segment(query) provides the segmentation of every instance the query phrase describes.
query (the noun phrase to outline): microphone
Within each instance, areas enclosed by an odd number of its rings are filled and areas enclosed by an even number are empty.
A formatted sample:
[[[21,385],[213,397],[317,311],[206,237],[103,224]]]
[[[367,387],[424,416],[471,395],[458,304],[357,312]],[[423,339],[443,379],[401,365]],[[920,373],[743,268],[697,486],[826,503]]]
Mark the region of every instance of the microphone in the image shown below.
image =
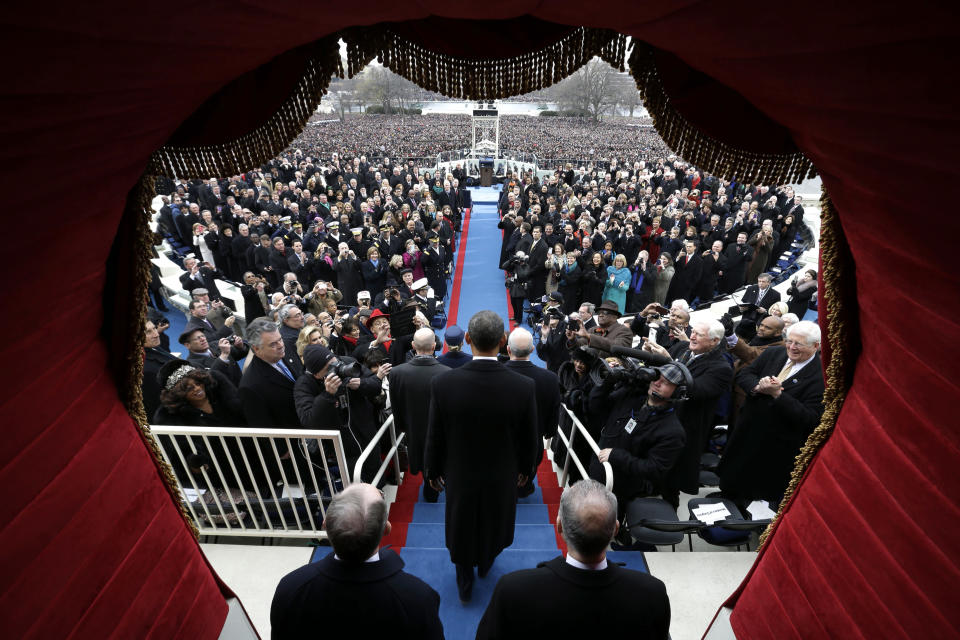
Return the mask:
[[[643,361],[645,364],[653,366],[661,366],[673,360],[668,356],[662,356],[653,352],[619,346],[612,346],[610,350],[613,355],[618,356],[631,357]]]

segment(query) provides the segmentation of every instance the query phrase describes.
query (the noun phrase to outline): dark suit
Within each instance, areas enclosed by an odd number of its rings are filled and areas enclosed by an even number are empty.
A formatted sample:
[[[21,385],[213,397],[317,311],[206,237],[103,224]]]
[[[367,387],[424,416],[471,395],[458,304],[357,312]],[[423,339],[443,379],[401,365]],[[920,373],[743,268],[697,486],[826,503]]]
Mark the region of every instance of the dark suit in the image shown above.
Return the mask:
[[[558,423],[561,399],[559,378],[552,372],[537,366],[529,361],[521,361],[513,360],[504,364],[507,368],[533,380],[536,388],[536,398],[538,425],[538,433],[541,438],[551,438],[555,436]]]
[[[242,374],[241,370],[237,362],[232,359],[227,362],[211,354],[198,354],[188,351],[187,361],[197,366],[219,372],[225,376],[235,387],[239,386],[241,380]]]
[[[536,425],[535,385],[532,380],[511,371],[496,361],[475,359],[461,367],[436,376],[431,382],[431,404],[425,458],[425,472],[428,479],[445,478],[447,494],[445,516],[446,544],[455,565],[488,567],[500,552],[512,543],[515,523],[518,474],[533,474],[538,448]]]
[[[239,388],[244,413],[250,426],[261,427],[301,427],[296,410],[293,397],[294,380],[290,380],[271,365],[258,357],[252,355],[252,360],[243,374]],[[285,354],[283,360],[295,379],[302,373],[302,365],[296,355]]]
[[[397,429],[407,433],[409,464],[411,474],[422,472],[430,404],[430,383],[435,376],[450,370],[450,368],[441,364],[432,356],[417,356],[405,364],[399,365],[391,370],[389,376],[391,405]]]
[[[562,556],[529,569],[518,571],[505,575],[498,581],[490,602],[479,624],[476,636],[478,640],[513,638],[601,638],[667,639],[671,614],[668,596],[663,582],[647,574],[623,568],[609,561],[606,569],[598,571],[579,569],[568,564]]]
[[[771,500],[773,505],[779,501],[787,487],[796,457],[807,438],[817,425],[823,412],[824,381],[819,353],[795,375],[789,376],[782,384],[782,393],[777,399],[765,394],[753,394],[752,390],[761,378],[778,375],[787,361],[786,347],[772,345],[737,375],[736,382],[747,394],[736,428],[731,435],[719,467],[720,487],[724,494],[747,501],[757,498]]]
[[[682,299],[688,302],[692,301],[696,287],[699,283],[702,272],[702,259],[698,253],[678,258],[674,264],[675,272],[668,289],[667,303],[677,299]]]
[[[533,380],[535,384],[538,434],[541,438],[553,438],[556,434],[559,418],[561,400],[559,379],[554,372],[541,368],[528,361],[513,360],[504,364],[507,368]],[[534,490],[535,482],[535,474],[531,474],[526,484],[520,490],[520,496],[528,495]],[[539,465],[543,455],[542,445],[536,458],[536,464]]]
[[[458,368],[471,361],[473,357],[469,354],[462,351],[454,351],[452,350],[438,357],[438,362],[452,369]]]
[[[727,360],[721,347],[689,360],[692,355],[687,347],[688,343],[684,342],[674,346],[670,354],[688,367],[693,378],[693,384],[688,391],[689,399],[676,404],[676,414],[685,432],[686,442],[679,458],[665,479],[665,488],[675,496],[677,490],[696,495],[699,490],[700,459],[709,438],[718,401],[724,393],[729,393],[733,372],[731,364]]]
[[[179,279],[183,289],[189,293],[198,288],[207,288],[210,300],[217,300],[221,299],[221,295],[215,283],[215,278],[221,275],[219,272],[211,269],[209,267],[201,266],[196,277],[193,277],[189,272],[181,274]]]
[[[755,284],[747,287],[740,304],[745,305],[755,304],[769,310],[770,306],[781,300],[781,294],[771,286],[767,289],[762,298],[758,300],[759,294],[759,287]],[[760,313],[754,309],[749,309],[743,313],[742,320],[756,322],[763,318],[765,314]]]
[[[332,552],[318,562],[306,565],[286,575],[278,585],[271,605],[271,637],[275,640],[345,635],[358,638],[443,639],[443,630],[439,615],[440,598],[436,591],[418,578],[402,571],[404,563],[393,550],[381,549],[379,561],[357,564],[344,562],[335,558]]]
[[[157,375],[161,367],[167,362],[174,358],[170,353],[158,348],[144,348],[144,355],[142,386],[142,394],[144,407],[148,421],[151,421],[156,410],[160,405],[159,397],[162,389],[157,379]]]
[[[753,258],[753,248],[746,244],[740,245],[735,242],[726,246],[722,255],[726,258],[726,264],[723,276],[720,281],[720,290],[724,293],[731,293],[743,285],[745,281],[747,265]]]
[[[218,350],[218,341],[223,338],[230,338],[236,334],[231,327],[224,325],[218,329],[214,327],[213,323],[208,319],[202,319],[191,315],[185,327],[185,331],[188,330],[198,329],[202,331],[207,339],[209,347],[213,353]],[[247,346],[237,347],[231,343],[231,351],[230,355],[234,360],[238,361],[247,355],[248,351]]]

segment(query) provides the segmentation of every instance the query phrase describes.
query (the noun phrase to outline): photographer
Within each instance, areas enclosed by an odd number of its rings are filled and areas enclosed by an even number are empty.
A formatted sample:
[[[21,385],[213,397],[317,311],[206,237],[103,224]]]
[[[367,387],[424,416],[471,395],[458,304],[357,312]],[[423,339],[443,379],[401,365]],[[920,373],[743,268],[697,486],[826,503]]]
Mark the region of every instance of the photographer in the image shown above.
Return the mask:
[[[284,303],[294,304],[302,309],[305,302],[303,296],[304,291],[301,285],[297,279],[296,274],[289,272],[284,274],[282,284],[281,290],[284,295]]]
[[[501,268],[509,273],[504,283],[509,292],[515,326],[522,325],[524,304],[529,288],[528,278],[530,273],[529,258],[523,251],[517,251],[515,255],[507,260],[501,266]]]
[[[669,309],[657,303],[650,303],[634,319],[629,327],[635,335],[652,340],[657,344],[669,350],[679,341],[688,339],[690,313],[679,308]],[[663,314],[669,314],[666,322],[663,321]]]
[[[677,416],[686,433],[686,445],[675,467],[666,479],[663,497],[675,507],[679,507],[679,491],[695,495],[699,492],[700,458],[705,449],[713,426],[717,406],[721,396],[728,393],[733,379],[732,365],[725,353],[726,349],[724,344],[725,327],[719,320],[697,320],[691,326],[689,340],[680,339],[669,352],[658,344],[645,341],[644,349],[665,357],[673,358],[687,366],[692,377],[692,382],[687,389],[689,400],[677,409]]]
[[[593,423],[600,425],[599,454],[592,459],[589,470],[590,477],[602,482],[606,479],[602,462],[610,462],[614,476],[614,492],[617,497],[621,519],[629,501],[634,498],[660,494],[664,489],[664,480],[683,451],[685,440],[684,430],[675,412],[673,403],[686,399],[687,390],[692,383],[692,378],[685,366],[679,363],[669,363],[655,369],[640,366],[630,358],[625,366],[600,360],[594,367],[603,379],[590,393],[589,407]]]
[[[249,323],[255,319],[266,315],[269,309],[270,305],[269,297],[272,292],[271,288],[264,277],[259,276],[251,271],[247,271],[243,276],[244,283],[241,287],[241,292],[244,302],[244,313],[246,322]]]
[[[619,323],[618,319],[622,314],[616,303],[610,300],[606,300],[597,309],[598,326],[588,330],[582,321],[576,326],[567,325],[565,333],[568,349],[573,349],[579,346],[589,346],[607,356],[610,352],[612,346],[630,347],[632,343],[632,333],[628,327]]]
[[[319,429],[338,428],[341,433],[348,470],[344,470],[352,475],[353,468],[362,451],[370,442],[379,427],[377,420],[379,408],[373,402],[382,392],[382,381],[390,371],[390,363],[381,364],[376,375],[360,365],[355,359],[345,356],[337,357],[327,348],[321,345],[309,345],[304,352],[305,371],[297,380],[293,391],[297,414],[304,428]],[[364,466],[362,476],[365,481],[372,480],[380,463],[379,455],[372,455]]]
[[[563,404],[575,415],[587,429],[595,440],[599,438],[599,431],[591,420],[588,411],[588,402],[595,382],[590,372],[597,359],[588,349],[578,348],[569,355],[571,359],[561,365],[557,372],[560,383]],[[587,440],[579,435],[574,438],[573,449],[577,457],[588,470],[589,462],[593,454]],[[551,445],[554,455],[554,462],[561,467],[565,466],[566,448],[560,438],[554,438]],[[558,429],[564,433],[569,440],[573,426],[573,422],[567,413],[561,409]],[[567,465],[570,481],[574,482],[582,477],[576,465],[572,461]]]
[[[556,373],[562,363],[568,361],[570,356],[566,346],[566,333],[567,320],[562,308],[564,297],[560,292],[556,291],[547,296],[546,307],[543,311],[542,321],[539,325],[540,337],[536,342],[536,353],[546,364],[548,370]]]
[[[332,299],[335,305],[344,298],[341,292],[334,288],[332,283],[328,281],[317,281],[312,289],[305,297],[307,311],[319,315],[327,310],[327,301]]]

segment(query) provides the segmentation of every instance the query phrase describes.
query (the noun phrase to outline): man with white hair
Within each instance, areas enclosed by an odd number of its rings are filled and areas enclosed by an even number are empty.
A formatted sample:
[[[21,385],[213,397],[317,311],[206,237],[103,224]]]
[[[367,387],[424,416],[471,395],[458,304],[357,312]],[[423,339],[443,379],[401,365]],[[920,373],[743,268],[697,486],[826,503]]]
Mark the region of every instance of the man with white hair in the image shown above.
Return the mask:
[[[736,383],[748,394],[738,422],[730,437],[718,470],[722,494],[741,504],[756,499],[766,499],[774,509],[778,505],[788,485],[796,456],[818,423],[823,412],[824,381],[819,353],[821,336],[820,327],[813,322],[801,320],[789,328],[784,346],[767,348],[756,360],[737,375]]]
[[[430,403],[430,387],[432,378],[451,369],[437,361],[434,355],[436,350],[436,338],[432,329],[424,327],[416,331],[413,336],[412,346],[416,355],[405,363],[392,369],[389,376],[389,394],[397,431],[407,433],[407,447],[410,473],[417,474],[423,470],[423,463]],[[428,502],[436,502],[439,494],[426,482],[423,487],[424,499]]]
[[[725,356],[724,335],[724,327],[717,319],[692,321],[689,339],[683,333],[669,352],[661,346],[644,338],[644,348],[654,352],[677,360],[687,366],[693,378],[693,383],[688,390],[689,400],[677,406],[677,416],[684,428],[686,439],[683,452],[664,481],[664,499],[673,504],[675,508],[679,506],[679,491],[695,495],[699,492],[700,458],[706,447],[714,422],[717,404],[721,396],[729,390],[733,374],[732,366]]]
[[[537,366],[530,361],[530,355],[534,349],[533,337],[529,331],[521,327],[513,330],[508,337],[507,350],[511,360],[504,365],[509,369],[533,380],[536,388],[537,421],[538,435],[542,438],[550,439],[556,435],[558,425],[561,399],[559,378],[555,373]],[[518,497],[526,497],[535,491],[534,473],[524,485],[518,487]],[[538,466],[543,457],[543,448],[541,447],[536,462]]]

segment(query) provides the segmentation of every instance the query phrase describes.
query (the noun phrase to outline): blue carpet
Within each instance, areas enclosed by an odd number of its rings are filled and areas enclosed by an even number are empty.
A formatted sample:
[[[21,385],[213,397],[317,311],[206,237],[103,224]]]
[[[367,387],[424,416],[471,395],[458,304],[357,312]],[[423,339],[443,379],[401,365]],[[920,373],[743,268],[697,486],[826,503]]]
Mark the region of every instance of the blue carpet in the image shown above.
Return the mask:
[[[542,492],[539,486],[537,486],[532,494],[524,498],[518,499],[518,504],[543,504],[543,497]],[[418,503],[422,503],[427,504],[423,496],[423,485],[421,485],[420,491],[418,499]],[[438,503],[445,503],[445,493],[440,493],[438,499]]]
[[[475,637],[476,629],[496,584],[500,577],[513,571],[535,567],[539,563],[557,557],[560,553],[557,549],[520,550],[512,548],[503,551],[496,559],[488,575],[484,578],[475,580],[471,601],[463,605],[458,599],[454,567],[451,563],[446,549],[421,549],[405,547],[401,554],[406,566],[404,570],[427,581],[441,596],[439,615],[443,624],[445,638],[462,639]]]
[[[504,318],[505,330],[509,330],[509,306],[503,275],[498,263],[502,241],[502,232],[497,226],[499,219],[497,208],[499,187],[471,188],[472,206],[470,217],[470,224],[464,256],[464,265],[461,283],[457,324],[466,330],[471,315],[482,310],[493,310]],[[541,367],[545,364],[533,353],[530,360]]]
[[[444,524],[445,505],[441,503],[421,503],[414,504],[412,523],[425,524]],[[550,522],[547,506],[543,504],[517,504],[517,524],[541,525]]]

